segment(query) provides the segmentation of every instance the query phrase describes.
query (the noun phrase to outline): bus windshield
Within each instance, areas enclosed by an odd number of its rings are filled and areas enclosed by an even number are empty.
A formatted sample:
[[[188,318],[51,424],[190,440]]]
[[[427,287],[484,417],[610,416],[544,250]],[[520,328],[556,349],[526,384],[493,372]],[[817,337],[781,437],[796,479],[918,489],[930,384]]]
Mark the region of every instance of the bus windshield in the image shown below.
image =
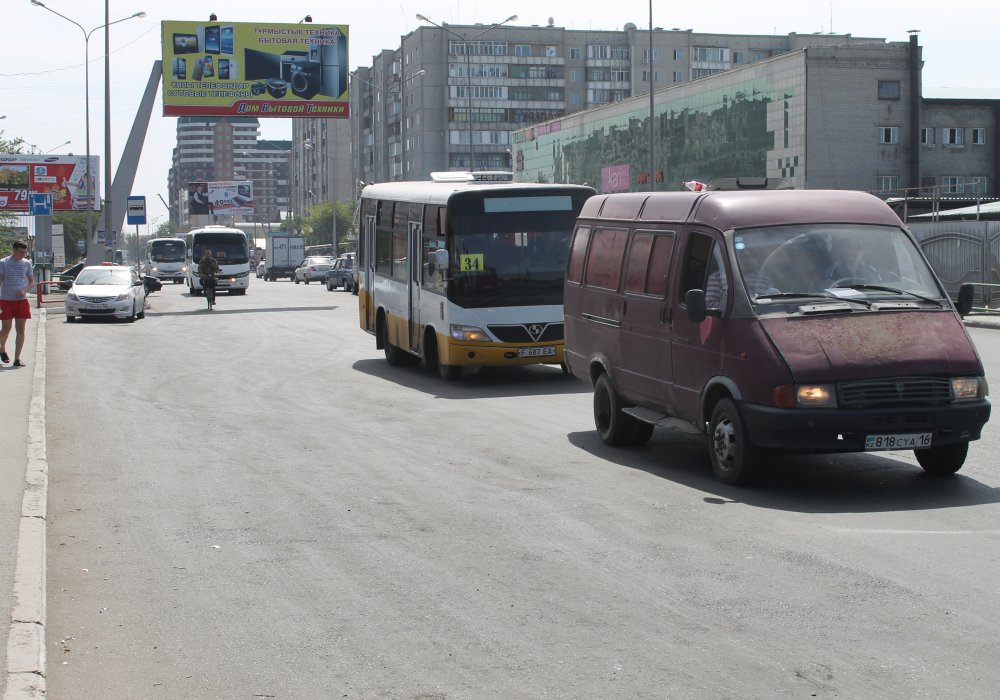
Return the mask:
[[[218,233],[202,232],[196,236],[193,247],[193,260],[199,261],[206,249],[210,250],[220,265],[245,264],[249,262],[246,239],[244,235],[236,233]]]
[[[581,202],[575,202],[572,194],[550,194],[528,196],[474,196],[453,200],[449,205],[451,271],[448,298],[463,308],[505,306],[529,306],[562,304],[564,279],[571,233]]]
[[[149,242],[149,257],[152,262],[183,262],[185,255],[185,246],[184,241],[177,239],[163,239]]]

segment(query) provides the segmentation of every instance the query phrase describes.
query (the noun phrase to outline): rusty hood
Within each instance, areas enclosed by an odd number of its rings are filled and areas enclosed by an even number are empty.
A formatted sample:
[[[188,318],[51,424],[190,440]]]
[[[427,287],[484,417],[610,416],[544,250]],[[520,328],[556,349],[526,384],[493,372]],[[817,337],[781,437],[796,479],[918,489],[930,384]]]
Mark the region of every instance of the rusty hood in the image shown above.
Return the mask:
[[[762,326],[788,365],[796,381],[820,382],[892,376],[923,375],[981,375],[983,371],[980,360],[960,318],[955,311],[895,311],[822,316],[802,316],[761,319]]]

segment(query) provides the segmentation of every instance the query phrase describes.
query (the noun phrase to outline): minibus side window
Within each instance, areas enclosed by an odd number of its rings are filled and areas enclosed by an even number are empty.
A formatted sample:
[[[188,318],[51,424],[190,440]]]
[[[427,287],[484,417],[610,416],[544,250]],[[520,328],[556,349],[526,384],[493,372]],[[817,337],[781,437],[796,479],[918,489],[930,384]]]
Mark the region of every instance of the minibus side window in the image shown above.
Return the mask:
[[[581,226],[576,229],[571,247],[570,256],[568,264],[567,279],[568,281],[579,284],[583,278],[584,263],[586,258],[587,246],[590,236],[590,228],[585,226]]]
[[[693,233],[689,238],[679,299],[683,300],[689,289],[701,289],[705,291],[706,309],[716,309],[724,311],[728,288],[728,283],[720,249],[712,238],[704,234]]]
[[[635,232],[630,249],[626,271],[625,291],[664,298],[667,288],[667,278],[673,247],[674,233],[660,234],[649,232]]]
[[[626,242],[628,238],[628,231],[619,229],[595,229],[592,235],[592,242],[585,272],[585,285],[609,290],[617,290],[619,286]]]

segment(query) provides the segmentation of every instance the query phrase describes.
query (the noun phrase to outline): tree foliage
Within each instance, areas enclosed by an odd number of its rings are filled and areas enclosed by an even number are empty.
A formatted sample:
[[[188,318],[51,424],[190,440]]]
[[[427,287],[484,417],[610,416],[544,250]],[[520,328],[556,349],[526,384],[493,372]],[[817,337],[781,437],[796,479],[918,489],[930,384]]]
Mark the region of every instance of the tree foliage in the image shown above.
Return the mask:
[[[301,229],[306,239],[306,246],[321,245],[329,245],[332,241],[332,209],[331,202],[327,201],[318,204],[313,207],[305,219],[301,221]],[[338,249],[341,254],[356,247],[353,236],[352,225],[353,212],[350,202],[338,201],[336,208],[336,218]]]

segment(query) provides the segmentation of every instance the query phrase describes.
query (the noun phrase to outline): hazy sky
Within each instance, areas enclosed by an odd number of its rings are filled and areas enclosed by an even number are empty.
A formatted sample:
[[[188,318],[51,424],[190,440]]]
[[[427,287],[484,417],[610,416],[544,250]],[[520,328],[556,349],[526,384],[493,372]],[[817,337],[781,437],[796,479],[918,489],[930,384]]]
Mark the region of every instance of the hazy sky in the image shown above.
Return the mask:
[[[546,25],[551,16],[556,26],[579,30],[620,30],[629,21],[644,29],[649,26],[650,2],[583,3],[577,0],[504,4],[434,0],[379,1],[336,4],[306,0],[220,2],[184,0],[109,0],[111,22],[143,10],[147,17],[129,20],[111,27],[111,110],[112,160],[117,164],[154,60],[160,57],[160,24],[162,20],[206,21],[213,11],[221,22],[296,23],[309,13],[315,23],[350,25],[350,70],[368,64],[379,50],[397,48],[401,37],[423,24],[414,17],[418,12],[437,22],[492,24],[516,13],[515,26]],[[907,41],[907,30],[918,29],[925,62],[923,77],[925,96],[987,96],[1000,99],[1000,60],[996,49],[1000,20],[998,0],[966,0],[950,5],[924,0],[859,0],[796,3],[719,0],[708,2],[652,1],[653,26],[709,33],[770,34],[831,32]],[[84,37],[82,29],[26,0],[0,0],[6,22],[0,82],[0,130],[5,138],[22,138],[44,152],[85,154]],[[165,222],[167,213],[156,194],[167,198],[167,175],[176,134],[176,119],[163,117],[159,96],[155,105],[132,194],[146,196],[150,224]],[[97,30],[89,41],[91,153],[104,157],[104,31]],[[91,29],[104,25],[104,3],[99,0],[43,0],[48,7]],[[291,119],[261,119],[261,137],[275,139],[291,138]]]

